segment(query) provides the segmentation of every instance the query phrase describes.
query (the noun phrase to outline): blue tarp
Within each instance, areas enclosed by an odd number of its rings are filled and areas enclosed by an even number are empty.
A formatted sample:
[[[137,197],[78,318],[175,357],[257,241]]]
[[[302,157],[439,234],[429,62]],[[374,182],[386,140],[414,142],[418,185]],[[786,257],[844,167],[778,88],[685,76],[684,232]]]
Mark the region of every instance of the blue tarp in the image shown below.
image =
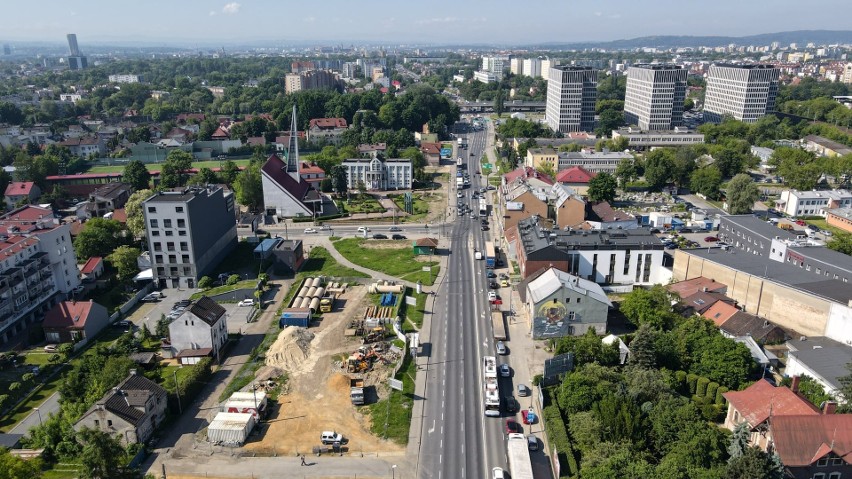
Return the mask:
[[[266,259],[270,255],[272,251],[280,240],[279,238],[271,238],[262,240],[260,243],[254,250],[254,257],[261,259]]]

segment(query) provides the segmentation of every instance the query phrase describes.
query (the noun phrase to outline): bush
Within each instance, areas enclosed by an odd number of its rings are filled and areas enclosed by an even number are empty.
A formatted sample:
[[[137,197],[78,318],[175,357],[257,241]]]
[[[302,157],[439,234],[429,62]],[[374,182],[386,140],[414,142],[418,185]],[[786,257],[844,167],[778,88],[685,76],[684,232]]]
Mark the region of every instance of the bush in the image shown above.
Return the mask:
[[[715,404],[720,405],[724,405],[725,401],[725,399],[723,395],[724,393],[728,392],[728,388],[724,387],[725,386],[720,386],[716,391],[715,400]]]
[[[540,385],[543,379],[543,375],[541,374],[538,374],[534,375],[531,381],[533,386],[537,386],[536,387]]]
[[[240,276],[236,274],[233,274],[228,277],[226,281],[226,285],[233,285],[237,284],[240,280]]]
[[[32,373],[24,373],[21,378],[22,382],[27,383],[31,382],[34,378],[36,376]]]
[[[1,410],[6,406],[9,401],[9,396],[5,394],[1,395],[0,396],[0,410]]]
[[[715,382],[710,382],[707,386],[707,388],[705,396],[709,402],[715,402],[716,397],[716,393],[719,387],[719,384]]]
[[[698,376],[694,374],[690,373],[691,374],[687,374],[687,378],[688,394],[691,395],[695,394],[698,378]]]
[[[573,449],[561,414],[559,410],[556,406],[548,406],[543,409],[542,413],[545,423],[545,428],[550,445],[558,451],[558,458],[561,462],[566,464],[568,474],[561,474],[561,477],[569,477],[574,475],[580,471],[573,453]]]
[[[9,389],[10,392],[14,392],[20,389],[22,385],[21,384],[20,382],[14,382],[10,384],[8,389]]]
[[[265,273],[261,273],[258,277],[258,280],[263,288],[266,286],[269,280],[269,275]]]
[[[202,289],[207,289],[211,288],[213,284],[213,280],[208,276],[203,276],[198,282],[198,287]]]
[[[710,382],[710,380],[704,377],[700,377],[697,381],[695,391],[695,395],[703,398],[705,395],[707,390],[707,386]]]

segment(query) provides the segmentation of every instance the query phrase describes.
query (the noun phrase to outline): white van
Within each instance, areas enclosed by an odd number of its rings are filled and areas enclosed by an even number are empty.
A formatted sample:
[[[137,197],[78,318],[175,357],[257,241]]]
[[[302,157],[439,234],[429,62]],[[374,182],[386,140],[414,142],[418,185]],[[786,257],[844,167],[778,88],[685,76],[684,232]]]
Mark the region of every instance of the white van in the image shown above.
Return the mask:
[[[342,434],[337,433],[333,431],[323,431],[321,434],[321,440],[322,444],[326,444],[341,443],[343,439]]]
[[[358,227],[357,230],[360,233],[366,233],[371,231],[369,227],[365,227],[361,226],[362,227]]]

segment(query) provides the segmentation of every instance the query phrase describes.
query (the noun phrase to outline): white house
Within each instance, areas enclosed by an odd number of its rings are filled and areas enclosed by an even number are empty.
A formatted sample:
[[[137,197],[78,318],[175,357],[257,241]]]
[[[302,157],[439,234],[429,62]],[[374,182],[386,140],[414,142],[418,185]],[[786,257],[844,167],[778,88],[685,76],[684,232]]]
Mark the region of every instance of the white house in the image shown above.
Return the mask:
[[[410,159],[391,159],[383,160],[376,158],[372,159],[350,159],[343,161],[342,166],[346,169],[347,187],[352,190],[357,189],[359,183],[363,183],[367,190],[386,190],[411,189],[413,180],[413,167]]]
[[[182,364],[194,364],[198,362],[204,357],[211,356],[218,359],[221,349],[228,339],[227,319],[225,309],[213,300],[205,296],[193,303],[177,318],[169,324],[170,351],[173,357],[178,358]]]
[[[789,216],[820,216],[825,217],[828,209],[852,207],[852,192],[843,189],[829,190],[821,190],[801,191],[792,189],[783,191],[776,203],[776,208]]]

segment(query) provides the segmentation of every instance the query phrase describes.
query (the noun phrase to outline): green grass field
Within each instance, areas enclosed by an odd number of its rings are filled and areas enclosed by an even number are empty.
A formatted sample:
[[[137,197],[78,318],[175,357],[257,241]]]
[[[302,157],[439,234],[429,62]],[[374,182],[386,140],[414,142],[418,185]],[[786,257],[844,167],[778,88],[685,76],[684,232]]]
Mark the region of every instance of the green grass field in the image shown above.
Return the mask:
[[[125,167],[124,163],[111,166],[96,166],[89,169],[86,173],[91,173],[95,174],[100,173],[123,173]],[[192,168],[198,169],[203,168],[219,168],[222,162],[216,160],[212,161],[201,161],[192,163]],[[149,171],[158,171],[162,168],[162,163],[150,163],[145,165]],[[250,162],[250,160],[247,159],[243,160],[231,160],[239,167],[246,167]]]
[[[403,381],[403,391],[392,390],[387,398],[368,406],[371,418],[371,430],[375,436],[389,439],[399,444],[407,444],[410,425],[412,417],[414,386],[414,380],[416,373],[416,364],[408,353],[403,356],[404,364],[395,378]]]
[[[384,241],[380,244],[375,240],[367,240],[359,238],[350,238],[335,242],[334,247],[347,259],[357,265],[377,271],[412,282],[422,281],[426,285],[432,285],[439,270],[438,261],[418,261],[415,257],[413,250],[409,241]],[[369,242],[382,246],[379,248],[371,248],[364,245]],[[432,272],[423,271],[422,267],[432,266]]]

